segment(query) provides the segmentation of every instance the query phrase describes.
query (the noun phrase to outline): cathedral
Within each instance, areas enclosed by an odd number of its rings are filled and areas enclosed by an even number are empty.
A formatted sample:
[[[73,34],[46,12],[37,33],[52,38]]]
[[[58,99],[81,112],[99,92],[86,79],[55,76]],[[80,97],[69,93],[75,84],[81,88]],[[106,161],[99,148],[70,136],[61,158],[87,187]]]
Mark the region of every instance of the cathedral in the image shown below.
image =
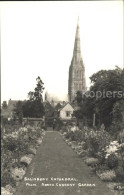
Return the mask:
[[[76,32],[75,39],[73,54],[73,55],[70,67],[69,68],[69,74],[68,87],[68,91],[69,101],[72,102],[75,98],[77,91],[86,91],[86,87],[85,74],[85,69],[83,61],[81,54],[80,40],[79,23],[79,19],[78,21]]]

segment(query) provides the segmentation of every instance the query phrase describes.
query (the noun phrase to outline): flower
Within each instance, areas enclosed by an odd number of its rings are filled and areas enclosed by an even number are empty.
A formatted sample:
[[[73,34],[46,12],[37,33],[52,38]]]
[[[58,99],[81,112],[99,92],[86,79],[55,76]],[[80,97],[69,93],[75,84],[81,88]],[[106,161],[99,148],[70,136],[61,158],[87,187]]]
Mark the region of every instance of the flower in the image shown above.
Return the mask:
[[[13,132],[10,134],[5,134],[3,138],[5,139],[8,138],[18,139],[18,132]]]
[[[42,139],[40,137],[37,141],[38,144],[40,145],[42,143]]]
[[[44,135],[47,133],[43,130],[42,133]]]
[[[14,193],[12,193],[5,188],[6,187],[1,187],[1,195],[12,195]]]
[[[11,192],[12,193],[16,192],[15,191],[15,187],[14,189],[9,183],[8,185],[5,186],[7,187],[5,187],[7,191]]]
[[[115,153],[113,154],[117,155],[117,151],[118,151],[120,146],[118,142],[119,141],[117,141],[110,142],[110,145],[106,147],[106,151],[105,149],[106,154],[105,158],[108,158],[109,155]]]
[[[14,180],[18,181],[22,180],[24,175],[25,175],[25,170],[22,169],[24,168],[20,168],[16,167],[16,168],[11,169],[11,173],[13,178],[14,178]]]

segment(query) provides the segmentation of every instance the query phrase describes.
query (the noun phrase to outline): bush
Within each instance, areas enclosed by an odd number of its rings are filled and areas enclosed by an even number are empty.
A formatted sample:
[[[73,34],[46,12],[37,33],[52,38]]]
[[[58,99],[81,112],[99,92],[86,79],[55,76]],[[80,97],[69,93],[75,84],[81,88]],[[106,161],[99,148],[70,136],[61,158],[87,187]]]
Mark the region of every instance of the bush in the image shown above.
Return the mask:
[[[16,186],[16,182],[12,177],[10,173],[11,172],[6,171],[6,173],[5,171],[1,179],[1,186],[3,186],[3,187],[9,184],[13,185],[11,186]]]
[[[72,131],[68,132],[65,137],[67,138],[65,139],[69,139],[69,137],[71,141],[75,141],[80,142],[83,140],[82,137],[82,132],[78,130],[74,132]]]
[[[97,157],[98,152],[102,151],[109,143],[110,141],[110,137],[108,133],[104,130],[97,131],[93,130],[89,130],[91,131],[89,132],[85,135],[87,148],[89,148],[89,154],[94,157]]]
[[[113,170],[109,170],[107,171],[106,171],[100,174],[98,174],[102,181],[115,181],[116,177],[115,171]]]
[[[86,164],[89,166],[94,165],[99,163],[98,159],[96,158],[89,158],[85,160]]]
[[[15,151],[17,149],[18,145],[18,140],[15,139],[11,137],[8,137],[4,142],[5,151],[6,150]]]
[[[26,156],[21,157],[20,161],[21,163],[26,165],[26,166],[30,164],[32,160],[31,156],[30,158],[29,155],[24,155]]]
[[[118,181],[122,181],[123,183],[124,179],[124,170],[122,166],[117,166],[119,167],[115,170],[117,177]]]
[[[27,152],[27,153],[35,155],[36,153],[36,149],[32,147],[29,147],[28,151]]]
[[[15,181],[19,181],[23,179],[23,177],[25,174],[25,170],[23,168],[19,168],[18,167],[11,169],[11,173],[12,177]]]
[[[110,169],[114,169],[118,167],[118,159],[116,155],[114,154],[110,154],[106,160],[106,163]]]
[[[87,155],[87,151],[82,149],[79,153],[80,158],[81,157],[85,157]]]

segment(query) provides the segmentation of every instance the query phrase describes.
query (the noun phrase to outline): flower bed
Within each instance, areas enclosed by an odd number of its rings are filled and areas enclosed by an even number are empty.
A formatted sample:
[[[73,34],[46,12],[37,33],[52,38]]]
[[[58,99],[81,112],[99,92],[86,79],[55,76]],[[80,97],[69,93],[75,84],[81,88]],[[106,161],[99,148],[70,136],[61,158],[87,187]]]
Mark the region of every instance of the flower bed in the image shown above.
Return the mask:
[[[36,153],[37,149],[42,142],[43,136],[45,135],[45,131],[42,129],[38,128],[38,127],[34,129],[33,127],[29,126],[27,127],[21,127],[12,131],[8,133],[8,130],[6,131],[7,133],[3,135],[3,137],[1,141],[2,151],[2,160],[1,164],[2,172],[1,176],[2,182],[2,187],[1,189],[2,195],[12,195],[14,192],[18,183],[18,182],[22,180],[26,172],[27,166],[31,163],[32,159]]]
[[[118,184],[124,181],[124,143],[120,142],[117,141],[119,140],[113,140],[113,139],[108,132],[106,132],[104,128],[99,129],[99,130],[87,128],[87,127],[82,130],[72,131],[62,131],[61,135],[62,135],[66,143],[82,158],[83,158],[85,163],[89,166],[90,166],[90,170],[97,174],[102,181],[111,182],[115,182]],[[118,189],[115,190],[119,190],[119,187]]]

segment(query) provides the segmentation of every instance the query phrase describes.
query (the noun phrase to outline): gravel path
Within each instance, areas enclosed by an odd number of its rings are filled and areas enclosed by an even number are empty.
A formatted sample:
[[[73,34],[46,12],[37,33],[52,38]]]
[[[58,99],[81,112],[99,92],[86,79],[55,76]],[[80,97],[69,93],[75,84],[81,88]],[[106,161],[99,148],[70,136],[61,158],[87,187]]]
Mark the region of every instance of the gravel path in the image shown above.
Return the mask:
[[[101,181],[96,175],[92,173],[87,165],[85,165],[82,159],[78,157],[78,156],[64,141],[61,135],[57,132],[50,132],[46,132],[42,145],[38,149],[37,153],[34,158],[28,169],[24,179],[17,188],[16,195],[112,195],[112,192],[108,188],[105,183]],[[35,181],[29,181],[29,179],[33,179]],[[42,181],[38,181],[39,178]],[[61,179],[63,181],[57,181]],[[54,186],[48,186],[52,184]],[[90,185],[92,186],[85,186]]]

